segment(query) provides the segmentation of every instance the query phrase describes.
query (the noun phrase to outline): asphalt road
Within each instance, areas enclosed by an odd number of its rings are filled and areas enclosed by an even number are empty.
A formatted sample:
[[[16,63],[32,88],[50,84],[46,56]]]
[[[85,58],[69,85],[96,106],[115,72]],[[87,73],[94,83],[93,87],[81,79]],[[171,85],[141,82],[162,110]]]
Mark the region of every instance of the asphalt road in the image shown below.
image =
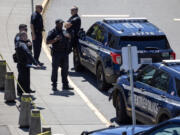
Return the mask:
[[[63,0],[65,1],[59,0],[51,0],[51,1],[46,12],[45,25],[46,33],[55,26],[54,19],[61,18],[66,21],[70,16],[70,9],[73,5],[77,5],[79,8],[79,14],[82,15],[128,15],[131,17],[145,17],[151,22],[157,26],[163,31],[165,32],[172,48],[176,52],[177,58],[180,58],[180,53],[177,51],[180,50],[180,21],[174,21],[174,18],[180,18],[180,11],[179,13],[180,5],[180,0],[175,0],[171,1],[167,0],[151,0],[147,1],[143,0],[103,0]],[[85,94],[90,100],[108,120],[111,120],[114,124],[115,116],[115,111],[113,107],[111,102],[108,101],[108,92],[101,92],[97,90],[96,85],[95,76],[94,76],[86,70],[81,73],[75,73],[71,68],[73,67],[72,56],[71,54],[70,59],[70,76],[73,81]],[[86,31],[96,20],[103,20],[99,17],[92,18],[82,17],[82,26]]]

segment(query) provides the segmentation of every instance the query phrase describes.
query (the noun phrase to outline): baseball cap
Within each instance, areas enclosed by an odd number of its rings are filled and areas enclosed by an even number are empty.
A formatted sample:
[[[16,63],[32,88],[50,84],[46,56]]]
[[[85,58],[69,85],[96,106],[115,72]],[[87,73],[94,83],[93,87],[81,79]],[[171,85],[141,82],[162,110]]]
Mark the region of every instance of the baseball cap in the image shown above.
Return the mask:
[[[57,19],[55,22],[56,24],[58,23],[62,23],[65,22],[61,19]]]

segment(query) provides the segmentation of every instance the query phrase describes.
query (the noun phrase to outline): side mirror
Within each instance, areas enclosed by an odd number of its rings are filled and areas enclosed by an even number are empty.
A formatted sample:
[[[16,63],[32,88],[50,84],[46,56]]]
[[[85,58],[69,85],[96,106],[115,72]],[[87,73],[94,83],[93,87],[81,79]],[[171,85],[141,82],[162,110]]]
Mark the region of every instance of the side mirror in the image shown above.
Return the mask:
[[[139,74],[135,72],[134,74],[133,72],[133,80],[134,82],[137,81],[138,75]],[[128,78],[127,78],[130,83],[130,77],[128,72]]]
[[[84,30],[82,29],[84,28],[81,28],[78,34],[78,36],[81,40],[85,40],[86,36],[86,34]]]

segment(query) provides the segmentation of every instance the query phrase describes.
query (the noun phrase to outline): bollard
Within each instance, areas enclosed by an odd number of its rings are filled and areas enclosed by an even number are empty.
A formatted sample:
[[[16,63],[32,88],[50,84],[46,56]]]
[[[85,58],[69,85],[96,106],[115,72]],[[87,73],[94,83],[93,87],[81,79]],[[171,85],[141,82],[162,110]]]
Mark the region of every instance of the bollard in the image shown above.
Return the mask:
[[[46,133],[43,135],[51,135],[51,128],[47,126],[45,127],[46,126],[42,127],[42,133]]]
[[[14,76],[13,72],[7,72],[5,76],[5,93],[4,98],[6,102],[14,102],[14,101],[16,98],[15,87],[14,80]]]
[[[21,97],[20,113],[19,118],[19,122],[20,128],[29,128],[30,122],[31,105],[31,100],[32,102],[31,96],[30,94],[24,93],[23,93]]]
[[[51,132],[51,128],[49,127],[42,127],[42,133],[36,135],[52,135]]]
[[[6,67],[6,61],[4,60],[0,60],[0,90],[4,90],[5,86],[5,81]]]
[[[38,109],[32,109],[31,114],[30,124],[30,128],[29,135],[36,135],[40,133],[41,133],[41,123],[40,114],[40,110]]]

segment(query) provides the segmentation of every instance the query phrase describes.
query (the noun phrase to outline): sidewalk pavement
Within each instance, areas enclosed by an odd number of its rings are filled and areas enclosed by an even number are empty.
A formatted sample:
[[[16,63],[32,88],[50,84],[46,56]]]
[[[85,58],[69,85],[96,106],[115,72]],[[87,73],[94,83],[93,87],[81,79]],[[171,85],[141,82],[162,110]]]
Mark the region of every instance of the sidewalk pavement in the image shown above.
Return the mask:
[[[75,135],[79,135],[83,130],[92,130],[102,128],[106,127],[105,126],[88,107],[75,91],[60,91],[54,94],[51,90],[51,82],[50,78],[51,74],[51,64],[42,48],[42,52],[40,57],[40,61],[44,62],[47,67],[47,70],[31,70],[31,88],[37,91],[34,95],[36,99],[35,102],[37,107],[39,108],[44,119],[42,122],[42,126],[45,125],[49,125],[52,129],[53,134]],[[27,23],[29,31],[28,32],[30,39],[30,29],[29,25],[31,12],[31,0],[27,1],[23,0],[1,0],[0,9],[0,23],[1,21],[0,30],[0,52],[9,65],[17,77],[17,73],[16,64],[13,62],[12,55],[14,52],[14,37],[18,30],[18,25],[21,23]],[[28,130],[19,129],[18,121],[19,117],[19,103],[17,99],[15,104],[8,104],[4,103],[4,92],[0,91],[0,135],[11,135],[9,134],[18,135],[29,135]],[[42,4],[44,0],[34,0],[34,4]],[[61,76],[62,75],[58,74],[59,80],[58,88],[61,88]]]

